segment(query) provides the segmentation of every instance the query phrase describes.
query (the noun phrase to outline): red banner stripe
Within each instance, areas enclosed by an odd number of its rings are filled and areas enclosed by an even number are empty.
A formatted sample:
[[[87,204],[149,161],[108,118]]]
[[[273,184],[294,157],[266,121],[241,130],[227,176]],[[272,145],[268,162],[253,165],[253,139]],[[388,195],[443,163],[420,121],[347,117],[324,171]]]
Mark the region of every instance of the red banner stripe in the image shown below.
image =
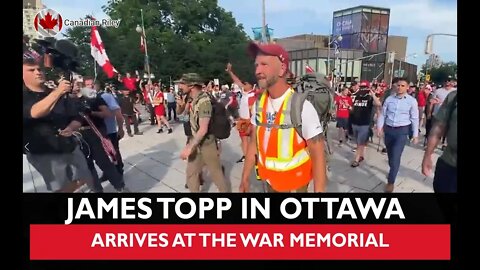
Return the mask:
[[[227,225],[204,225],[200,224],[182,225],[110,225],[30,225],[30,260],[234,260],[390,260],[449,260],[451,247],[450,232],[450,225],[300,225],[296,224],[286,225],[249,225],[245,224]],[[243,241],[249,237],[256,240],[256,247],[250,242],[245,245]]]

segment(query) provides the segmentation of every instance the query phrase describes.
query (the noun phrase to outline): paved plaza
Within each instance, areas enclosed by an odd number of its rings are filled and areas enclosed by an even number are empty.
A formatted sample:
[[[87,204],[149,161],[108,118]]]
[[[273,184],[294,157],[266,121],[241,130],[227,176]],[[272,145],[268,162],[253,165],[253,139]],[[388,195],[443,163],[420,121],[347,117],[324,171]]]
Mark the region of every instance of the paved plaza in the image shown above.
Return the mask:
[[[185,187],[185,173],[187,163],[178,157],[186,141],[181,123],[173,123],[173,134],[162,133],[157,135],[157,126],[150,126],[148,119],[140,124],[140,129],[145,134],[132,137],[127,136],[119,142],[125,165],[125,176],[126,186],[133,192],[189,192]],[[383,192],[388,170],[387,155],[377,152],[379,139],[374,136],[374,142],[369,145],[366,151],[365,161],[361,162],[361,166],[354,168],[349,166],[355,155],[352,151],[353,143],[344,144],[342,147],[338,147],[338,141],[330,139],[333,153],[330,157],[328,177],[329,179],[327,192]],[[400,170],[395,185],[395,192],[433,192],[431,177],[426,177],[421,174],[421,163],[423,156],[423,136],[420,135],[421,145],[406,145],[402,158]],[[238,192],[243,167],[243,163],[235,163],[241,156],[240,139],[236,130],[232,130],[232,135],[226,140],[222,141],[222,162],[225,167],[226,178],[234,192]],[[47,192],[45,185],[40,175],[28,163],[24,155],[23,164],[23,192]],[[209,180],[208,172],[204,173],[206,182],[202,188],[202,192],[217,192],[216,186]],[[263,185],[258,181],[251,174],[252,192],[263,192]],[[329,138],[335,138],[336,134],[335,123],[330,123]],[[109,183],[103,183],[106,192],[115,192]],[[434,159],[435,163],[441,151],[437,150]],[[313,190],[312,184],[308,190]]]

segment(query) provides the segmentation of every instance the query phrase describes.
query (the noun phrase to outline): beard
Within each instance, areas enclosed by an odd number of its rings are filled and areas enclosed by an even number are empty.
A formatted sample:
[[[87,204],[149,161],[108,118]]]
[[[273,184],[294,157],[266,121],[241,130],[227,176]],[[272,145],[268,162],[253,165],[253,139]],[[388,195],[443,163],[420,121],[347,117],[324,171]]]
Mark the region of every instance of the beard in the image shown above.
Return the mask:
[[[279,78],[274,76],[270,77],[266,77],[258,79],[257,77],[257,79],[259,84],[261,88],[266,89],[267,89],[276,84]]]

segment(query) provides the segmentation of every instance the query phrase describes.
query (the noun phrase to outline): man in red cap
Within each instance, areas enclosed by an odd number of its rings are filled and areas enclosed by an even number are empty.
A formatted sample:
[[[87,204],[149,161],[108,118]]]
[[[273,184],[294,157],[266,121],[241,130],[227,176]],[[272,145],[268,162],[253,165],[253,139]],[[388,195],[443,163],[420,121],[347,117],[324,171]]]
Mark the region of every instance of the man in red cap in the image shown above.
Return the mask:
[[[370,87],[370,83],[367,81],[361,81],[359,85],[360,89],[354,94],[355,96],[352,107],[352,112],[349,119],[352,125],[353,134],[357,145],[355,158],[350,167],[358,167],[365,157],[365,148],[368,142],[370,136],[374,110],[375,106],[380,106],[380,100],[375,95],[374,91]]]
[[[240,188],[240,192],[249,192],[249,176],[255,164],[255,155],[259,156],[257,161],[259,178],[266,183],[265,187],[268,192],[307,192],[309,184],[313,178],[314,192],[326,192],[326,163],[324,153],[324,143],[323,130],[318,115],[313,106],[308,100],[304,102],[301,115],[302,125],[302,136],[299,135],[292,124],[290,116],[292,96],[296,94],[287,82],[289,57],[287,52],[280,46],[276,44],[259,44],[251,43],[248,48],[249,52],[255,59],[255,74],[261,88],[266,90],[260,96],[252,107],[252,114],[251,121],[253,128],[246,155]]]

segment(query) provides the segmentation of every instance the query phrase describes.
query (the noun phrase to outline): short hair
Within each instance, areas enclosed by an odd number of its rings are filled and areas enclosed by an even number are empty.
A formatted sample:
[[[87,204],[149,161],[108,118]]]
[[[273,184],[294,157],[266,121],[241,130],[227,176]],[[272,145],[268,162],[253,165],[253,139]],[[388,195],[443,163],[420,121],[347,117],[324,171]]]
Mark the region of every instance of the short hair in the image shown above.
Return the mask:
[[[404,81],[408,83],[406,84],[410,84],[410,80],[408,78],[404,77],[397,78],[397,81],[394,83],[398,83],[400,81]]]
[[[23,58],[23,65],[30,65],[28,66],[40,65],[40,62],[33,58]]]
[[[396,77],[395,76],[392,80],[392,84],[394,84],[398,83],[398,81],[402,78]]]
[[[93,77],[87,76],[83,77],[83,79],[84,81],[91,80],[93,81],[94,80]]]

